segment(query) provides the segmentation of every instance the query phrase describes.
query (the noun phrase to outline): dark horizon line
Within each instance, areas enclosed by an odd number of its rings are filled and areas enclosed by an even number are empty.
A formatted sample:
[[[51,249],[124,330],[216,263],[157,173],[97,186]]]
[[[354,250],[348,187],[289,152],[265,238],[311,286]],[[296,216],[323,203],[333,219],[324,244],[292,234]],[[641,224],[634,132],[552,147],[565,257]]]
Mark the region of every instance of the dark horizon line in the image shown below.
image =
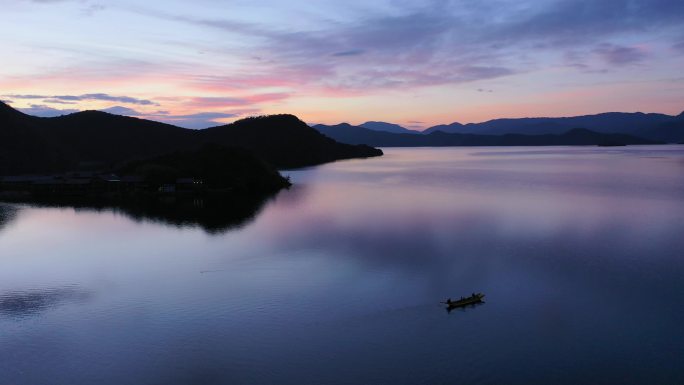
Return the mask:
[[[458,121],[453,121],[449,123],[442,123],[429,126],[421,130],[414,129],[395,123],[376,120],[371,120],[358,124],[353,124],[346,121],[334,124],[315,123],[309,124],[312,128],[318,125],[329,126],[349,125],[356,127],[362,127],[369,123],[378,123],[398,126],[404,129],[418,133],[422,133],[431,128],[441,126],[447,126],[457,124],[464,126],[476,125],[483,124],[495,121],[508,120],[542,119],[568,119],[582,117],[591,117],[603,115],[614,114],[645,115],[660,115],[672,118],[684,117],[684,110],[679,114],[673,115],[657,112],[649,112],[637,111],[633,112],[615,111],[609,111],[590,114],[563,116],[536,116],[514,117],[502,117],[476,122],[462,123]]]

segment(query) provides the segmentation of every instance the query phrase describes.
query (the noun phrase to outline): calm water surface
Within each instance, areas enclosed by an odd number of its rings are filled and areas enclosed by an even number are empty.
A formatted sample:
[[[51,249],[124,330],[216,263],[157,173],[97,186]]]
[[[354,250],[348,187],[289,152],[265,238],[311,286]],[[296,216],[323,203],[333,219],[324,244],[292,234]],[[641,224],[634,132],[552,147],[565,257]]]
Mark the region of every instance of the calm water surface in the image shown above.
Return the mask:
[[[382,158],[346,161],[288,173],[297,184],[265,204],[253,219],[223,232],[206,230],[202,225],[131,216],[119,210],[97,210],[0,204],[0,385],[160,384],[684,384],[684,146],[618,147],[388,149]],[[476,290],[486,293],[486,304],[448,313],[438,303],[446,298],[467,295]]]

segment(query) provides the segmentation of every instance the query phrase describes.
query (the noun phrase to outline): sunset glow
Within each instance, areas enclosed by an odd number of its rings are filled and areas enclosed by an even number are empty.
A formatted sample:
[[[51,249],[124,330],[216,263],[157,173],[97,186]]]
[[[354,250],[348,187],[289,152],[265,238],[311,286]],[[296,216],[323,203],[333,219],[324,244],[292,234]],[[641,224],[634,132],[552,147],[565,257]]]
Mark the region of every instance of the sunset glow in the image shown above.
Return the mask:
[[[544,1],[395,0],[333,2],[174,0],[159,2],[79,0],[0,0],[3,61],[0,71],[0,99],[32,115],[53,116],[88,109],[97,109],[172,123],[189,128],[202,128],[257,114],[292,113],[309,123],[360,123],[370,120],[384,120],[420,130],[438,123],[476,122],[505,117],[582,115],[609,111],[679,113],[684,109],[684,2],[679,0],[629,1],[562,0]]]

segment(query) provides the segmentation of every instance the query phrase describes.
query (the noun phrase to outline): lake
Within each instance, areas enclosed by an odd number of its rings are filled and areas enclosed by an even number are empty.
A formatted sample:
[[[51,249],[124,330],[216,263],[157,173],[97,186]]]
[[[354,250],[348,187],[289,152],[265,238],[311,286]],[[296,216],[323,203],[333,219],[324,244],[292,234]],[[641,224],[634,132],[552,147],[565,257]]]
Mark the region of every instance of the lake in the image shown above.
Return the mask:
[[[684,384],[684,146],[614,147],[391,148],[380,158],[344,161],[303,170],[285,171],[296,185],[272,198],[239,223],[217,229],[202,222],[132,214],[126,210],[0,204],[0,385],[244,384]],[[449,312],[438,302],[480,291],[486,294],[484,304]]]

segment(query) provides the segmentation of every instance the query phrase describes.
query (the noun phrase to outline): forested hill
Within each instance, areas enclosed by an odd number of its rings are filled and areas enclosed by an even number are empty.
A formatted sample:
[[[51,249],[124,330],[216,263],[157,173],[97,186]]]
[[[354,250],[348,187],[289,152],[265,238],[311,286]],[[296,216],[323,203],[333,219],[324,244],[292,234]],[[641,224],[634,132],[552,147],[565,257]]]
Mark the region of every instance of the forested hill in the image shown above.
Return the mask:
[[[200,130],[191,130],[153,121],[116,115],[98,111],[86,111],[53,118],[41,118],[25,115],[0,101],[0,175],[27,173],[45,173],[72,170],[85,163],[98,164],[105,168],[114,168],[131,161],[149,158],[173,152],[194,150],[206,144],[216,144],[232,147],[238,146],[250,150],[276,168],[287,168],[309,166],[342,159],[377,156],[382,155],[382,151],[366,146],[343,144],[324,136],[292,115],[277,115],[244,119],[231,124]]]

